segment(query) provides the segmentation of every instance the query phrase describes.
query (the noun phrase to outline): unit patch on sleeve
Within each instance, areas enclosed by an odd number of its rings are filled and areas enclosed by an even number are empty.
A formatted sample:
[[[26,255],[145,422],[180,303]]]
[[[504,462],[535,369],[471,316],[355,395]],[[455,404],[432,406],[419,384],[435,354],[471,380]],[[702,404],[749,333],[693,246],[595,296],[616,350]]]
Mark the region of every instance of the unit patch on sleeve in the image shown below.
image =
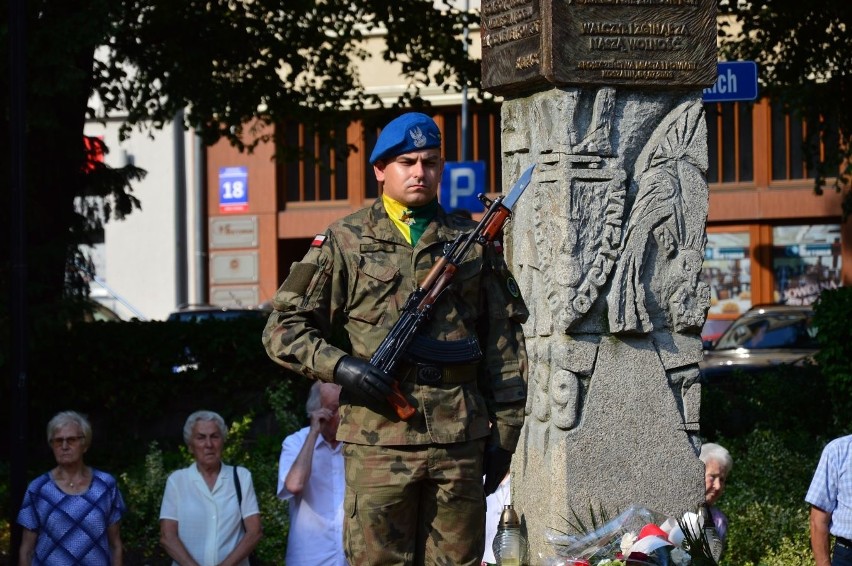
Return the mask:
[[[520,290],[518,285],[514,277],[510,276],[506,278],[506,286],[508,291],[512,296],[512,297],[516,298],[520,297]]]

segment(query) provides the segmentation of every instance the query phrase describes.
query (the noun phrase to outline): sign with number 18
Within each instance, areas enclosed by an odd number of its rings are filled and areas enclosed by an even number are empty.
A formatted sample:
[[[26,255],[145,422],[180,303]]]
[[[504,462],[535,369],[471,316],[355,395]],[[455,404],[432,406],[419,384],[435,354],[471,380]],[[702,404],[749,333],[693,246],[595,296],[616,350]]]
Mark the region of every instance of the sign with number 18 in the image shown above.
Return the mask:
[[[221,167],[219,170],[219,209],[220,213],[240,213],[248,211],[248,192],[247,167],[242,166],[240,167]]]

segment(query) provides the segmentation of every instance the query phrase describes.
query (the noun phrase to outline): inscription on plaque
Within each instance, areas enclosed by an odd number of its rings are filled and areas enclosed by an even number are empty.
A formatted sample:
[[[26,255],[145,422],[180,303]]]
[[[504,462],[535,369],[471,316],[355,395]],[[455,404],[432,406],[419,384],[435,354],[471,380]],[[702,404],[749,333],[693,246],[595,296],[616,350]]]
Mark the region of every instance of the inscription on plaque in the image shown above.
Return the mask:
[[[716,77],[716,0],[482,0],[482,80],[484,89],[499,95],[532,90],[550,85],[619,85],[649,88],[702,88],[713,84]]]

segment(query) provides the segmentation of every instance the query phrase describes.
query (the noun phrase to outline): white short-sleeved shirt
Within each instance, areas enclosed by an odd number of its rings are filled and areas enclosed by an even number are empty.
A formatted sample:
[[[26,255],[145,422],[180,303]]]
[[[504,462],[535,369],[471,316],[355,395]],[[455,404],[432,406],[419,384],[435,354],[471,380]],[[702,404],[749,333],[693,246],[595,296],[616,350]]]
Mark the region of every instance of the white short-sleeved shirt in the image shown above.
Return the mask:
[[[305,427],[283,440],[279,464],[278,488],[277,495],[280,499],[289,500],[290,528],[285,562],[289,566],[347,566],[343,547],[343,508],[345,485],[342,442],[333,448],[320,434],[315,445],[310,478],[301,495],[297,498],[285,488],[285,481],[288,473],[308,437],[309,427]]]
[[[233,475],[235,468],[223,463],[212,491],[208,487],[194,462],[189,467],[173,472],[167,481],[160,512],[160,519],[169,519],[177,521],[179,538],[193,558],[203,566],[214,566],[222,562],[237,545],[244,534],[240,518],[258,514],[259,510],[250,472],[244,468],[238,468],[242,492],[242,514],[238,503]],[[248,566],[250,562],[246,558],[239,566]]]
[[[824,449],[806,496],[805,501],[831,514],[830,527],[830,534],[848,539],[852,538],[852,435],[837,438],[828,443]]]

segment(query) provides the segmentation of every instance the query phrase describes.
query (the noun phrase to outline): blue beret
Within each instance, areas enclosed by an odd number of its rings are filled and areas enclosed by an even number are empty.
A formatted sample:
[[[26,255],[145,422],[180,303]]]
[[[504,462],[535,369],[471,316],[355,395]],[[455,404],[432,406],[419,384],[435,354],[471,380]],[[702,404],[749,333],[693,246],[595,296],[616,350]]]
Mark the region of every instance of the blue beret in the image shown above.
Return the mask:
[[[437,125],[432,118],[422,113],[410,112],[396,118],[386,125],[380,134],[369,160],[369,164],[374,164],[380,160],[410,152],[441,147],[441,134]]]

